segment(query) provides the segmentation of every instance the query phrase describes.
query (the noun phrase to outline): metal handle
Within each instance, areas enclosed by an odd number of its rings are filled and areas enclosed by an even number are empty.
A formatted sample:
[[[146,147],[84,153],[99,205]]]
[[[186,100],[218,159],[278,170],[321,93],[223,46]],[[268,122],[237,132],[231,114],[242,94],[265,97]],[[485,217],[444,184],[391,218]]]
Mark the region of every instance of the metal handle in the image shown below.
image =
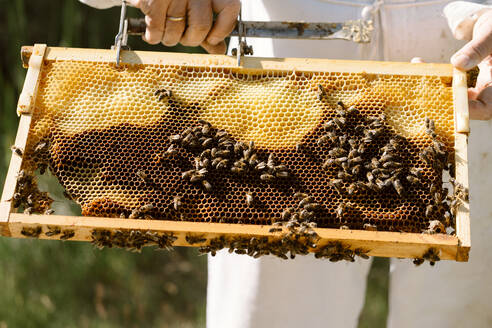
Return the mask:
[[[145,33],[146,27],[145,19],[143,18],[128,18],[128,34],[131,35],[141,35]]]
[[[245,37],[269,38],[292,39],[324,40],[341,39],[351,41],[358,43],[368,43],[371,39],[371,32],[373,29],[372,21],[358,20],[349,20],[349,21],[338,23],[325,23],[285,22],[246,21],[242,22]],[[144,18],[128,18],[128,34],[136,35],[140,35],[145,33],[146,26]],[[239,36],[239,29],[237,23],[236,28],[232,31],[231,36]]]

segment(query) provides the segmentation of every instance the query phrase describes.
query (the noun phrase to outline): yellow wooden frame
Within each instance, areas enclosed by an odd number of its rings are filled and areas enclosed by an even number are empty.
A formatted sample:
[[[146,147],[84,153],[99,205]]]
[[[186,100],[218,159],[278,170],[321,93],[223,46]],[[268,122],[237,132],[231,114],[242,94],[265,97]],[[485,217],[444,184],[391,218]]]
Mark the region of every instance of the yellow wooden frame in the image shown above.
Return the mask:
[[[16,185],[16,175],[23,163],[18,155],[12,157],[0,204],[0,230],[2,235],[12,237],[24,237],[21,233],[23,228],[40,226],[45,233],[50,226],[74,230],[75,234],[71,240],[90,241],[92,229],[120,230],[124,229],[172,233],[178,238],[173,245],[182,246],[190,246],[185,239],[186,235],[203,235],[209,239],[220,236],[265,236],[271,238],[278,236],[269,232],[270,226],[235,224],[184,222],[156,220],[138,220],[92,217],[45,215],[30,215],[13,213],[11,201]],[[327,71],[347,73],[353,73],[439,76],[453,81],[453,90],[456,128],[455,137],[456,177],[459,183],[468,188],[467,140],[469,134],[466,77],[464,72],[454,69],[449,64],[417,64],[388,62],[282,58],[264,58],[246,57],[240,70],[250,71],[267,69],[272,70]],[[339,241],[353,249],[358,248],[369,250],[368,255],[373,256],[408,258],[419,258],[432,247],[440,251],[440,258],[446,260],[467,261],[470,248],[470,223],[468,202],[459,207],[456,219],[456,235],[410,233],[332,229],[320,228],[315,229],[320,237],[319,245],[322,246],[332,241]],[[29,67],[17,110],[21,117],[15,145],[21,149],[25,148],[31,119],[31,108],[34,103],[43,60],[68,60],[110,62],[115,62],[115,51],[94,49],[52,48],[41,44],[33,47],[23,47],[21,54],[24,66]],[[128,51],[122,51],[121,63],[140,64],[173,64],[199,66],[212,66],[236,68],[236,59],[229,56]],[[59,236],[48,237],[42,233],[38,238],[58,240]],[[192,246],[204,245],[199,243]]]

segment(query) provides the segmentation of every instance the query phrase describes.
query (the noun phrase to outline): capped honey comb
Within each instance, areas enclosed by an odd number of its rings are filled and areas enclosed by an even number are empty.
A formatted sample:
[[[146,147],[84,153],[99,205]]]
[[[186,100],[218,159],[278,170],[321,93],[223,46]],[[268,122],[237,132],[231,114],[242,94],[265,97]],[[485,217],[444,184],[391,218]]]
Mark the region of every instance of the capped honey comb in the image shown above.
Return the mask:
[[[170,65],[123,65],[117,68],[111,63],[97,62],[46,60],[43,66],[23,166],[26,171],[33,172],[41,165],[47,165],[68,193],[82,208],[83,215],[91,216],[257,224],[270,224],[281,219],[286,209],[298,207],[299,200],[293,195],[302,193],[318,206],[312,220],[322,227],[362,229],[366,226],[376,226],[377,230],[415,232],[427,229],[431,220],[442,219],[443,211],[429,212],[428,206],[436,203],[431,186],[442,186],[442,172],[419,155],[437,141],[452,159],[454,146],[453,100],[451,82],[438,76],[430,76],[298,71],[251,70],[231,68]],[[371,180],[369,173],[376,169],[374,159],[387,169],[398,170],[398,176],[379,189],[367,187]],[[420,172],[417,183],[406,178],[413,169]],[[395,168],[381,159],[389,153],[394,156]],[[426,120],[434,122],[436,136],[429,135]],[[349,156],[350,150],[365,148],[356,155]],[[345,149],[337,155],[336,148]]]

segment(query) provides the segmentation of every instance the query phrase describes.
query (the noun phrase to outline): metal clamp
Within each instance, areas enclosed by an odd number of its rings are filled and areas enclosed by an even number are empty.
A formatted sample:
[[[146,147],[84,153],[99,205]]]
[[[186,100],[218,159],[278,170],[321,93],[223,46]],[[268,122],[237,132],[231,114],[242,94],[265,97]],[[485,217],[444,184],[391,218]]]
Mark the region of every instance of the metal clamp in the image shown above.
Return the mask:
[[[127,5],[126,1],[122,0],[121,11],[120,16],[119,31],[115,38],[115,42],[111,49],[116,49],[116,67],[119,67],[120,61],[121,49],[130,50],[127,44],[128,40],[128,20],[126,19]]]
[[[242,61],[242,57],[245,55],[253,55],[253,47],[247,45],[245,27],[242,20],[241,12],[240,10],[237,23],[238,39],[238,44],[237,48],[232,48],[231,53],[232,55],[237,57],[237,65],[241,67]],[[244,37],[244,42],[243,40]]]

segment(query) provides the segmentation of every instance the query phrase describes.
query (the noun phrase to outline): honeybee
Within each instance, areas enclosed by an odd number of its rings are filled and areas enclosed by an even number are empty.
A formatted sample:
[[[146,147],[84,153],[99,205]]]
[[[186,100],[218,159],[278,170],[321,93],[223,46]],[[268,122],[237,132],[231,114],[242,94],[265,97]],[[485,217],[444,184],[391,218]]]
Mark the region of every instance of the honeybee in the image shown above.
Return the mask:
[[[252,193],[246,193],[246,202],[248,206],[252,206],[254,202],[254,199]]]
[[[42,227],[41,226],[37,226],[35,227],[23,227],[21,231],[21,234],[27,237],[38,238],[42,231]]]
[[[248,164],[253,167],[257,165],[259,161],[258,160],[258,155],[254,153],[255,154],[253,154],[249,157]]]
[[[274,227],[269,229],[269,233],[272,233],[284,231],[283,230],[282,228],[278,228]]]
[[[308,210],[309,211],[314,211],[319,209],[321,205],[317,203],[309,203],[304,205],[304,209]]]
[[[289,220],[291,216],[294,211],[294,208],[290,207],[286,209],[282,212],[281,217],[283,221],[285,221]]]
[[[347,189],[347,193],[350,195],[351,195],[358,191],[357,185],[355,183],[351,183],[348,187]]]
[[[164,88],[163,88],[155,91],[154,94],[156,96],[158,96],[158,100],[161,101],[165,98],[169,98],[172,97],[172,91]]]
[[[173,144],[171,144],[165,152],[165,155],[168,156],[172,156],[177,154],[178,153],[178,149],[175,148]]]
[[[212,186],[207,180],[203,180],[202,183],[203,187],[208,191],[211,191],[212,190]]]
[[[307,205],[313,201],[313,197],[311,196],[307,196],[302,199],[301,199],[299,203],[299,207],[305,207],[303,206]]]
[[[44,234],[49,237],[60,234],[61,232],[61,231],[60,227],[54,226],[48,226],[48,231]]]
[[[281,178],[287,178],[289,177],[289,173],[286,171],[280,171],[275,173],[276,177]]]
[[[343,117],[336,117],[332,119],[332,120],[339,129],[343,130],[345,126],[346,122],[346,119]]]
[[[321,84],[318,84],[318,88],[317,93],[318,100],[322,101],[326,94],[326,92],[324,88]]]
[[[428,118],[426,118],[425,121],[426,129],[426,133],[430,135],[432,138],[436,138],[437,136],[435,132],[435,122],[432,120]]]
[[[23,155],[23,150],[20,148],[14,145],[12,147],[11,145],[11,150],[17,155],[20,157],[24,156]]]
[[[425,212],[425,216],[428,217],[430,217],[434,211],[434,207],[431,203],[430,205],[427,205]]]
[[[64,230],[62,231],[62,235],[60,236],[60,240],[67,240],[75,236],[75,232],[76,231],[68,229],[70,230]]]
[[[348,161],[348,157],[339,157],[335,159],[335,163],[337,164],[341,164]]]
[[[357,165],[353,167],[351,172],[352,172],[353,175],[359,175],[361,173],[362,167],[361,165]]]
[[[397,192],[400,197],[404,197],[405,195],[406,194],[402,184],[401,185],[401,181],[398,179],[391,179],[393,186]]]
[[[274,177],[273,175],[268,173],[263,173],[265,174],[260,175],[260,179],[264,181],[270,182],[274,180],[275,179],[275,175]]]
[[[342,220],[343,216],[345,212],[345,208],[346,208],[345,204],[341,203],[340,203],[336,209],[335,211],[336,215],[336,217],[340,220]]]
[[[25,208],[23,213],[26,214],[31,215],[33,212],[33,207],[28,207],[26,208]]]
[[[174,196],[173,201],[173,206],[175,211],[179,211],[182,205],[181,199],[183,198],[180,196]]]
[[[339,157],[347,155],[347,150],[344,149],[339,147],[335,147],[337,148],[334,148],[329,151],[329,155],[332,157]]]
[[[361,248],[358,248],[354,249],[354,255],[358,256],[364,259],[369,259],[369,256],[366,254],[370,251],[369,250],[365,250]]]
[[[444,225],[438,220],[433,220],[429,222],[429,225],[427,230],[424,230],[425,233],[433,234],[436,233],[446,233],[446,230]]]
[[[304,221],[312,219],[314,217],[314,213],[310,211],[306,210],[308,209],[303,209],[299,214],[299,218]]]
[[[329,184],[335,188],[339,193],[342,193],[343,189],[342,191],[343,184],[343,180],[339,179],[332,179]]]
[[[323,124],[323,128],[328,130],[332,130],[336,129],[336,125],[337,126],[333,120],[331,120],[327,121],[327,122]],[[326,134],[328,136],[333,137],[333,133],[332,135]]]
[[[48,146],[48,142],[44,141],[41,141],[37,143],[34,149],[34,153],[42,153],[47,150]]]
[[[182,141],[182,136],[180,134],[177,134],[169,136],[169,140],[173,143],[178,143]]]
[[[322,165],[322,168],[325,169],[326,169],[330,166],[335,163],[335,160],[331,158],[326,159]]]
[[[148,182],[148,178],[147,174],[142,171],[143,170],[138,170],[136,173],[137,176],[145,183],[147,183]]]
[[[191,176],[196,172],[193,168],[193,170],[189,170],[182,173],[182,178],[185,179],[191,178]]]
[[[132,209],[131,215],[130,213],[129,219],[138,219],[141,215],[142,214],[139,209],[134,209],[133,211]]]
[[[427,260],[429,261],[431,266],[435,266],[435,262],[440,261],[439,252],[437,249],[433,248],[429,248],[429,250],[423,255],[423,259]]]
[[[207,239],[203,236],[205,235],[186,235],[185,238],[187,242],[191,245],[199,243],[203,243],[207,241]]]
[[[212,156],[216,157],[228,157],[230,154],[231,153],[230,150],[224,149],[226,150],[219,150],[214,153],[216,154]]]
[[[347,114],[345,110],[346,110],[346,108],[343,102],[342,101],[338,101],[337,104],[341,109],[337,111],[339,115],[344,116]]]
[[[366,222],[363,226],[364,229],[370,231],[377,231],[377,226],[372,224],[367,223]]]
[[[416,177],[412,175],[408,175],[406,178],[408,182],[410,182],[412,184],[416,184],[420,183],[420,180]]]
[[[228,133],[226,131],[222,130],[217,130],[215,137],[218,139],[225,137],[228,137]]]
[[[217,167],[217,166],[223,159],[219,157],[217,157],[213,159],[211,163],[211,164],[213,167]]]
[[[204,135],[209,135],[209,134],[211,131],[211,127],[210,123],[206,122],[204,122],[201,128],[201,133]]]
[[[154,208],[155,207],[151,204],[147,204],[142,206],[141,206],[139,210],[140,213],[147,213],[153,210]]]

